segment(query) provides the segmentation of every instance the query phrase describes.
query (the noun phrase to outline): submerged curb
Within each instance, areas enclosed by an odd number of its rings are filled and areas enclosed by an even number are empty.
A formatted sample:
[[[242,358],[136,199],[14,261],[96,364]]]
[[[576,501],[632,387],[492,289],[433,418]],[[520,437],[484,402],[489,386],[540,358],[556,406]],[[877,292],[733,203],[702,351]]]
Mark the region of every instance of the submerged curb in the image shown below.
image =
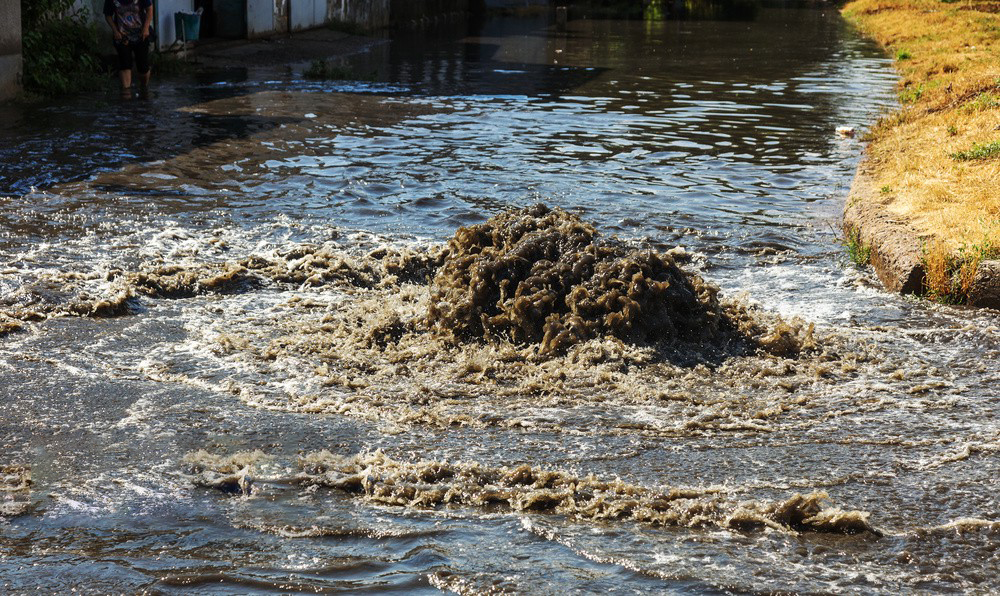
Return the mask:
[[[988,260],[980,262],[969,292],[969,304],[974,306],[1000,309],[1000,260]]]
[[[904,294],[919,294],[925,291],[925,271],[922,257],[925,237],[903,219],[892,214],[888,209],[889,199],[882,196],[876,186],[874,175],[875,167],[867,160],[862,160],[858,167],[845,205],[843,228],[848,237],[854,236],[864,246],[870,249],[869,261],[883,285],[889,291]],[[968,305],[1000,309],[1000,260],[985,260],[979,263],[976,274],[968,293]]]
[[[870,248],[871,254],[869,261],[886,290],[903,294],[920,293],[924,287],[925,272],[922,263],[922,240],[917,231],[903,220],[893,216],[887,209],[888,200],[882,197],[876,188],[873,172],[874,168],[865,159],[858,167],[845,207],[843,229],[848,238],[854,236],[864,246]]]

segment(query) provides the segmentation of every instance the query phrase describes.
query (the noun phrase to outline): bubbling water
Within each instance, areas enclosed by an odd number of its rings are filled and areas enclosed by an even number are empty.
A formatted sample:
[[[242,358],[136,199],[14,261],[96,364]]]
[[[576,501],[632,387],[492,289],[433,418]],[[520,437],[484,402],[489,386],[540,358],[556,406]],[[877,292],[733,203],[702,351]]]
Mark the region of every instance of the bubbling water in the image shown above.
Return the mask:
[[[428,320],[438,329],[462,336],[502,338],[518,343],[538,343],[543,351],[564,351],[567,347],[595,337],[610,336],[634,343],[687,340],[719,341],[722,336],[732,337],[733,325],[724,314],[717,297],[718,288],[681,269],[670,255],[628,248],[617,242],[601,239],[595,228],[575,215],[539,204],[533,207],[501,213],[482,224],[459,229],[449,244],[449,256],[434,278]]]
[[[21,515],[29,511],[32,505],[30,500],[31,472],[29,467],[17,465],[5,465],[0,467],[0,518]]]
[[[746,354],[756,347],[773,347],[789,354],[804,346],[804,341],[795,346],[793,331],[773,331],[766,342],[755,342],[752,337],[763,329],[742,310],[720,304],[718,287],[677,265],[674,256],[684,252],[660,253],[627,246],[618,240],[601,238],[596,229],[573,214],[539,204],[532,207],[503,212],[478,225],[460,228],[449,242],[447,258],[433,279],[427,319],[431,327],[459,338],[495,338],[519,344],[538,344],[541,353],[564,352],[568,347],[595,338],[615,338],[633,344],[667,347],[683,344],[689,353],[709,347],[724,355]]]
[[[656,489],[622,482],[523,465],[512,467],[492,467],[473,462],[422,461],[410,463],[394,459],[379,451],[346,456],[323,451],[306,454],[299,460],[296,471],[281,471],[260,451],[220,456],[198,451],[185,456],[186,473],[194,484],[249,496],[253,482],[327,487],[354,494],[374,504],[422,509],[462,506],[535,513],[554,513],[592,521],[632,521],[655,526],[711,527],[742,531],[769,529],[786,532],[823,532],[849,534],[868,532],[877,536],[882,533],[868,523],[868,512],[843,510],[824,504],[829,495],[821,491],[793,495],[782,501],[771,502],[730,500],[717,489]]]

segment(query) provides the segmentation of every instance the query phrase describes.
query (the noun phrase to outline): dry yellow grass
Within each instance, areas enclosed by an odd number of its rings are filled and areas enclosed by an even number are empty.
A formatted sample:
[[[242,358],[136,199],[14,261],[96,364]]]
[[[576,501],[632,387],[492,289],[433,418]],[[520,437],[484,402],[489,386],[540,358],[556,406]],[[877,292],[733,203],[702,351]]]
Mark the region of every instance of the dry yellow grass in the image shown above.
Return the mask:
[[[968,286],[969,264],[1000,255],[1000,1],[956,0],[855,0],[844,7],[844,15],[889,50],[901,75],[899,89],[902,111],[884,116],[871,130],[867,157],[874,166],[877,183],[892,212],[911,222],[926,240],[929,286],[934,293],[946,286]]]

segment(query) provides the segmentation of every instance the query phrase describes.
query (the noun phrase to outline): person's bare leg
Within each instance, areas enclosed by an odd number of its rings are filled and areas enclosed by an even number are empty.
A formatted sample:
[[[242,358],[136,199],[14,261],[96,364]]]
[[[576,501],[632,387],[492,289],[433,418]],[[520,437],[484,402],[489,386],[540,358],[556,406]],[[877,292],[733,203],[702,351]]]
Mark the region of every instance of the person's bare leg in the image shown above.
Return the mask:
[[[119,74],[121,85],[123,91],[129,90],[131,86],[132,74],[131,69],[126,70],[120,70]]]
[[[138,91],[139,97],[143,99],[149,99],[149,84],[150,80],[151,70],[144,73],[139,73],[137,74],[139,82]]]

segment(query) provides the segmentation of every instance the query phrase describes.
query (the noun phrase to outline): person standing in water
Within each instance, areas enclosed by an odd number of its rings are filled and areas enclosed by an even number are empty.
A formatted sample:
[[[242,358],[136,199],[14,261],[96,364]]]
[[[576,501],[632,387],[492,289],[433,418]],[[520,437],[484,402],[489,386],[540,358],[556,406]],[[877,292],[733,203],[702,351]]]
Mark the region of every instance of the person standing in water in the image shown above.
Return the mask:
[[[150,77],[149,52],[150,29],[153,18],[153,0],[105,0],[103,13],[113,32],[114,44],[118,57],[119,76],[123,94],[131,94],[133,59],[134,54],[134,65],[143,89],[147,88]]]

